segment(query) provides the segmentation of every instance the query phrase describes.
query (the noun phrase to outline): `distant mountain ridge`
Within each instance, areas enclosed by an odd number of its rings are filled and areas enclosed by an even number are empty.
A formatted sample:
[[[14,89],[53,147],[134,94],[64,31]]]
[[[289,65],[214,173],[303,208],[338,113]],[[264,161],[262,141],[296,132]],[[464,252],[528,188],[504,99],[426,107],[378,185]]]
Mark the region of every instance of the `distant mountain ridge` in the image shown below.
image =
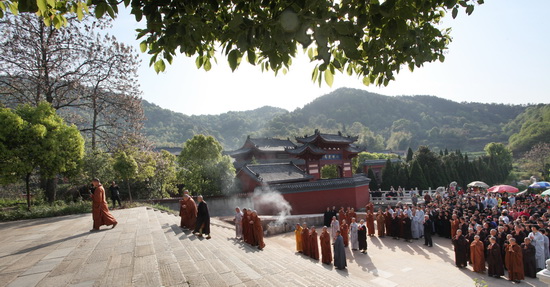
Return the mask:
[[[528,106],[516,105],[471,103],[460,103],[432,96],[386,96],[357,89],[341,88],[316,99],[306,105],[291,112],[282,109],[267,106],[250,111],[232,112],[216,115],[188,116],[161,108],[143,100],[144,111],[147,118],[144,130],[147,137],[157,145],[178,146],[195,134],[203,133],[216,137],[226,149],[236,149],[243,143],[247,135],[285,138],[312,134],[315,128],[327,133],[341,131],[348,134],[361,135],[358,143],[371,150],[386,148],[402,151],[410,146],[414,149],[419,145],[428,145],[433,148],[460,149],[466,151],[479,151],[489,142],[507,142],[510,134],[503,131],[503,127],[525,111]]]

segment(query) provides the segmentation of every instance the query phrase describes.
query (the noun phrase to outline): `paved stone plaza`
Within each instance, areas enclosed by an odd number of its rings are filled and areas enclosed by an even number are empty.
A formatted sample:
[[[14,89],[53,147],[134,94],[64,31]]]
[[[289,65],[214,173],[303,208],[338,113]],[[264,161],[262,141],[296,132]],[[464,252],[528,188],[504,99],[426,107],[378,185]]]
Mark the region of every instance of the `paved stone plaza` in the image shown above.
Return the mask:
[[[0,223],[0,286],[386,286],[474,286],[474,278],[485,280],[489,286],[546,286],[541,282],[530,278],[516,285],[504,279],[495,279],[468,269],[460,270],[454,267],[454,256],[449,239],[434,238],[434,248],[422,246],[423,240],[408,243],[387,238],[368,238],[368,255],[348,251],[348,270],[341,271],[294,253],[294,235],[291,233],[265,238],[266,248],[261,251],[234,240],[234,230],[232,226],[216,219],[212,220],[212,239],[208,240],[191,235],[189,231],[184,232],[179,229],[179,217],[141,207],[112,211],[119,223],[115,229],[108,228],[96,233],[89,233],[92,226],[91,214],[66,216],[53,218]]]

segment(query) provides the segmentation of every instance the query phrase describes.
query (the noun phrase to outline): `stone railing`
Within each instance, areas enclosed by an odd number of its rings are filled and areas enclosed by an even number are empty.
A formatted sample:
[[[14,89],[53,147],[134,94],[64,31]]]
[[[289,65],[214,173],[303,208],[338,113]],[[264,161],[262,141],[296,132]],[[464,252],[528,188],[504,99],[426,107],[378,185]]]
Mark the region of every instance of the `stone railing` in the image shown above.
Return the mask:
[[[389,196],[390,191],[382,191],[380,196],[375,196],[371,192],[370,200],[376,205],[388,205],[388,204],[393,206],[400,202],[407,204],[413,204],[412,200],[411,191],[404,191],[402,196]],[[436,192],[433,190],[422,190],[422,196],[419,196],[417,203],[420,204],[425,202],[423,196],[427,193],[433,196]]]

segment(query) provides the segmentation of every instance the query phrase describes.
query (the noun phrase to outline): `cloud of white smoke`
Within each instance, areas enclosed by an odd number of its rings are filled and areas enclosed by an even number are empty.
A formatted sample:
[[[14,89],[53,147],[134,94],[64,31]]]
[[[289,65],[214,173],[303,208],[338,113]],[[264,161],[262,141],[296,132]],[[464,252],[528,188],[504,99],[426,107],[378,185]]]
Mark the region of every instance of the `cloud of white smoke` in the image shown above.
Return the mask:
[[[261,214],[277,214],[278,217],[275,224],[283,224],[287,216],[290,215],[292,208],[287,200],[286,201],[279,191],[273,189],[266,185],[255,188],[252,198],[256,210]]]

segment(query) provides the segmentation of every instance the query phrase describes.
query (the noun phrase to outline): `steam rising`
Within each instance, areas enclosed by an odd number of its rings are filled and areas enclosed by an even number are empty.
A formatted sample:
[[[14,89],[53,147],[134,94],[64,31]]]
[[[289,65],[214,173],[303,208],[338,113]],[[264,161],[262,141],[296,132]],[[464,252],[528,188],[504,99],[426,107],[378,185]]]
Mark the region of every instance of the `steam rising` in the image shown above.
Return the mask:
[[[277,214],[278,217],[275,224],[283,224],[287,216],[289,216],[292,209],[288,201],[285,200],[279,191],[273,189],[266,185],[256,188],[253,193],[252,200],[257,211],[261,214]]]

